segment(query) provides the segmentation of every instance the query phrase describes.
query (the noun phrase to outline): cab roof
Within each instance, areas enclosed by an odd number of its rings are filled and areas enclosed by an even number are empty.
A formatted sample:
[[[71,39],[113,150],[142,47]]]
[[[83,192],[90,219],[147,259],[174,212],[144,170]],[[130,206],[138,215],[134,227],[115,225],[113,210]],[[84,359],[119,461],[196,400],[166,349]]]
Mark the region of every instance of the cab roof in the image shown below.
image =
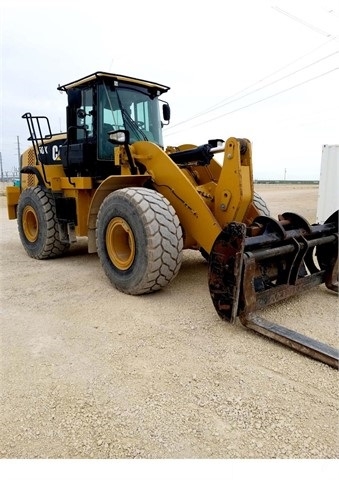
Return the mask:
[[[159,90],[161,94],[162,93],[166,92],[171,88],[164,85],[140,79],[123,75],[104,72],[99,71],[94,73],[62,86],[58,85],[58,90],[65,91],[77,87],[91,83],[100,79],[106,79],[110,81],[110,82],[114,81],[118,82],[144,86],[145,87]]]

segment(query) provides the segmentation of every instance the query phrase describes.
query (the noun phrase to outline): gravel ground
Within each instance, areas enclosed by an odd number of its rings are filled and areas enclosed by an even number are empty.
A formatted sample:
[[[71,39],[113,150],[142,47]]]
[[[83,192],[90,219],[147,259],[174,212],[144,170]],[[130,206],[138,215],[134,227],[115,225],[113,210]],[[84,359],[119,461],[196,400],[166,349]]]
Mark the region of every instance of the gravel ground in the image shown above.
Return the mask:
[[[28,257],[21,246],[15,221],[8,221],[3,195],[0,199],[1,243],[1,387],[0,456],[4,459],[270,459],[337,459],[339,453],[338,418],[338,371],[302,355],[246,329],[239,324],[231,325],[221,321],[213,308],[207,285],[207,264],[198,252],[185,251],[183,264],[178,276],[168,288],[154,294],[138,297],[127,296],[113,289],[101,268],[97,256],[87,254],[85,241],[81,240],[65,257],[49,261],[37,261]],[[264,316],[338,347],[338,303],[336,295],[321,286],[269,309]],[[273,215],[292,210],[315,222],[318,189],[316,185],[278,186],[258,185],[256,189],[267,202]]]

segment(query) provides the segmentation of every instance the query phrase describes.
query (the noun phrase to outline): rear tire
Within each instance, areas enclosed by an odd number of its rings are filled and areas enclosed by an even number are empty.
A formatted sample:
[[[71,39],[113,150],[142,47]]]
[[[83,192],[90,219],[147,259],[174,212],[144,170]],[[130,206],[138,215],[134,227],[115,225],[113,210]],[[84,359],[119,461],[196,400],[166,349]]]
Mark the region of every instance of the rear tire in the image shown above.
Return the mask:
[[[153,292],[166,286],[175,278],[181,266],[183,245],[182,232],[179,220],[172,206],[160,193],[146,188],[125,188],[110,193],[103,202],[100,208],[97,219],[97,249],[100,260],[106,274],[114,286],[122,292],[133,295],[138,295]]]
[[[38,259],[46,259],[60,256],[69,248],[70,244],[60,242],[57,224],[55,204],[54,199],[51,193],[40,186],[36,186],[22,191],[19,200],[17,212],[18,229],[21,241],[23,246],[30,257]]]

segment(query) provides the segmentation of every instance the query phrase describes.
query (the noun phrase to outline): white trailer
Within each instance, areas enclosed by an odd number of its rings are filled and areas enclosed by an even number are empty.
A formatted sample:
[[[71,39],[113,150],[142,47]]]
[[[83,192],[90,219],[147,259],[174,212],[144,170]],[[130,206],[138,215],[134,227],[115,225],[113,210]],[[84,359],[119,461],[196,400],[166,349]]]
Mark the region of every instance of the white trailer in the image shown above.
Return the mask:
[[[319,188],[317,210],[317,223],[324,223],[332,213],[339,209],[339,145],[323,145],[322,150],[321,167],[319,184]]]

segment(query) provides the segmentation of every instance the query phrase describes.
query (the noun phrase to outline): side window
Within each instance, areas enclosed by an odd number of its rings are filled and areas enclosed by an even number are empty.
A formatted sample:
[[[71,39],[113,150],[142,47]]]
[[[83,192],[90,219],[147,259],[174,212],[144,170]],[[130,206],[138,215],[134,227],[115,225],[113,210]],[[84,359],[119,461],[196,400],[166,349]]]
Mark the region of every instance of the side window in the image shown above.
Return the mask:
[[[133,105],[133,109],[135,112],[135,119],[144,131],[145,130],[150,130],[150,126],[148,110],[148,102],[140,102]]]
[[[93,92],[91,88],[89,88],[82,91],[82,98],[81,107],[77,111],[77,126],[82,128],[77,128],[77,140],[83,140],[86,136],[87,131],[87,138],[92,138],[94,133],[93,130],[94,123],[93,116]]]

